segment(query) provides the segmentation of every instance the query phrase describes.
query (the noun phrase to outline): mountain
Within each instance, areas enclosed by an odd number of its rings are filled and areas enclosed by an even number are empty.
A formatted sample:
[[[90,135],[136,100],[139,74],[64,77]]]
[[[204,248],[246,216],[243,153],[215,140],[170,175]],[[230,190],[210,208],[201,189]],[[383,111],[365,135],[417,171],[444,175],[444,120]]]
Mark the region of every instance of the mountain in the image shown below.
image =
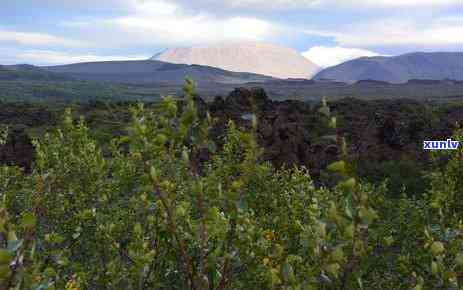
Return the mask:
[[[418,52],[416,53],[411,53],[393,57],[364,57],[349,61],[336,66],[327,68],[318,73],[313,79],[318,80],[327,79],[351,83],[365,79],[395,83],[403,83],[413,79],[422,80],[426,79],[439,80],[450,79],[459,80],[463,80],[463,52],[436,52],[432,53]]]
[[[137,84],[166,84],[173,85],[182,84],[187,76],[192,78],[197,84],[241,84],[249,82],[264,82],[272,79],[271,77],[249,73],[244,73],[232,72],[217,68],[197,65],[175,64],[152,60],[143,60],[139,61],[115,61],[99,62],[79,63],[66,65],[41,67],[49,72],[58,73],[79,80],[102,81]]]
[[[5,81],[28,80],[43,81],[60,80],[58,81],[69,79],[64,76],[47,71],[35,66],[23,64],[19,65],[0,65],[0,80]]]
[[[194,64],[210,66],[236,72],[249,72],[283,79],[290,78],[306,78],[310,79],[320,68],[295,50],[266,43],[246,42],[237,42],[233,43],[226,43],[208,46],[201,46],[185,48],[174,48],[168,49],[152,57],[152,59],[173,63]]]

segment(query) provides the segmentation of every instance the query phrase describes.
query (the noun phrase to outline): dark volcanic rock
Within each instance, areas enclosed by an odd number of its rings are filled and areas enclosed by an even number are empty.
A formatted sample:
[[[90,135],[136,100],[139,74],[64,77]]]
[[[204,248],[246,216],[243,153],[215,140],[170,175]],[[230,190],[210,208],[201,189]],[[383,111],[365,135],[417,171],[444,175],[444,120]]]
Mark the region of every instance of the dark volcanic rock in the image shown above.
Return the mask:
[[[243,111],[247,112],[265,109],[265,106],[271,103],[265,91],[261,88],[254,88],[250,89],[242,88],[238,88],[231,92],[229,96],[225,99],[224,104],[227,109]]]
[[[375,80],[367,79],[365,80],[360,80],[355,83],[358,85],[370,85],[374,86],[383,85],[383,86],[392,85],[388,82]]]
[[[10,130],[6,144],[0,147],[0,164],[10,165],[14,165],[25,168],[27,172],[30,168],[33,157],[34,148],[29,137],[25,132],[25,127],[21,126],[17,126]]]
[[[223,135],[226,122],[231,118],[238,126],[250,128],[249,113],[255,113],[258,118],[258,142],[264,150],[263,158],[277,166],[305,165],[316,179],[329,163],[339,158],[338,141],[335,135],[325,136],[329,131],[323,118],[318,111],[318,104],[287,100],[280,102],[268,100],[264,91],[260,89],[236,89],[227,98],[218,97],[209,105],[209,109],[214,117],[219,118],[219,122],[212,130],[214,136]],[[410,100],[395,100],[365,101],[352,98],[346,98],[329,104],[333,113],[339,118],[338,134],[347,138],[349,156],[354,161],[364,160],[368,165],[406,157],[419,162],[427,160],[427,155],[422,149],[422,141],[426,139],[449,137],[452,132],[452,126],[449,122],[455,123],[463,121],[463,109],[457,109],[444,113],[440,124],[433,121],[432,105]]]
[[[227,121],[231,119],[240,127],[249,128],[251,124],[249,114],[256,114],[258,121],[257,135],[259,144],[264,149],[263,160],[271,162],[278,167],[290,167],[296,165],[301,165],[315,169],[311,172],[317,176],[321,167],[331,160],[335,160],[337,156],[337,148],[329,147],[334,142],[318,142],[314,137],[313,126],[317,126],[313,116],[318,114],[309,104],[298,101],[292,101],[274,102],[269,100],[264,90],[260,88],[249,89],[239,88],[230,93],[225,99],[218,97],[208,106],[213,116],[219,118],[219,123],[212,129],[212,135],[216,137],[223,135]]]
[[[392,100],[370,101],[348,98],[328,103],[332,113],[338,117],[338,131],[335,132],[327,127],[327,118],[319,112],[320,104],[290,100],[278,102],[270,100],[264,90],[259,88],[249,89],[241,88],[233,90],[226,98],[218,96],[210,103],[206,103],[198,96],[194,96],[200,117],[205,117],[208,110],[217,121],[210,132],[211,138],[221,147],[226,126],[229,120],[233,120],[238,127],[251,128],[252,113],[256,115],[258,144],[265,150],[261,159],[272,162],[276,167],[300,165],[308,167],[315,180],[322,175],[323,171],[330,162],[339,159],[339,136],[346,136],[349,156],[357,167],[359,172],[372,172],[371,166],[380,167],[382,162],[396,161],[406,159],[414,161],[410,168],[420,169],[419,162],[428,162],[428,155],[422,149],[422,140],[440,140],[450,137],[453,130],[463,123],[463,106],[446,106],[437,110],[434,103],[430,103],[407,100]],[[29,167],[33,157],[33,148],[24,128],[55,126],[58,117],[45,108],[6,105],[0,108],[0,124],[13,125],[8,144],[0,148],[0,163]],[[104,107],[94,108],[85,106],[80,108],[81,113],[86,114],[90,128],[97,128],[109,117],[103,113]],[[208,150],[204,148],[197,157],[199,164],[210,158]],[[107,133],[112,136],[125,134],[123,130],[118,127]],[[119,120],[124,123],[131,119],[127,116]],[[120,112],[125,112],[126,107],[122,107]],[[184,107],[180,103],[179,112]]]
[[[24,168],[28,170],[33,162],[34,149],[31,143],[31,140],[26,131],[29,128],[35,128],[46,125],[49,126],[56,124],[56,120],[51,111],[40,107],[35,107],[25,104],[0,104],[0,124],[8,126],[8,136],[7,143],[0,147],[0,164],[16,165]]]

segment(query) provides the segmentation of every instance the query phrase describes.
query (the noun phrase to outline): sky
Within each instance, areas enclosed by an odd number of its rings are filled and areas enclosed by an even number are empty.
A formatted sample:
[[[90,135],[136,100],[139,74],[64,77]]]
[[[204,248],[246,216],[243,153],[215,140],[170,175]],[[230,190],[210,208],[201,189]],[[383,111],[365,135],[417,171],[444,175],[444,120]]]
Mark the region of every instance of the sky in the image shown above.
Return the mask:
[[[203,45],[233,41],[254,41],[267,42],[295,49],[304,56],[323,67],[331,66],[356,57],[381,55],[390,56],[416,51],[463,51],[463,0],[219,0],[0,0],[0,64],[27,63],[37,65],[63,64],[88,61],[146,59],[167,48]]]

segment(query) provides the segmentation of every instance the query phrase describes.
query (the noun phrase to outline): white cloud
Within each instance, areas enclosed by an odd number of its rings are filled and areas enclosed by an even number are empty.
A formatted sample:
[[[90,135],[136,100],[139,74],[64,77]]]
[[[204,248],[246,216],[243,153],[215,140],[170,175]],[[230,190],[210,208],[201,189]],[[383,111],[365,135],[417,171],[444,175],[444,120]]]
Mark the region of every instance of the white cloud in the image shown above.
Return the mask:
[[[282,9],[324,7],[371,7],[379,9],[386,7],[396,8],[401,7],[445,7],[451,5],[463,5],[463,0],[273,0],[225,0],[221,1],[211,0],[117,0],[117,6],[125,12],[119,16],[95,19],[83,19],[62,23],[67,29],[75,29],[88,43],[94,43],[96,47],[109,48],[113,47],[124,48],[187,46],[238,40],[275,41],[281,34],[299,33],[300,29],[288,29],[285,25],[251,15],[258,15],[258,13],[240,13],[257,6],[262,9]],[[407,45],[427,45],[431,44],[446,45],[463,44],[463,38],[455,36],[462,35],[463,23],[442,23],[432,18],[429,23],[418,23],[402,19],[390,19],[354,24],[345,24],[330,31],[315,29],[306,31],[307,34],[326,36],[334,39],[337,45],[343,47],[369,47]],[[108,5],[110,0],[103,0],[97,5]],[[226,12],[217,14],[220,9]]]
[[[23,32],[3,30],[0,29],[0,42],[10,42],[15,44],[33,46],[53,46],[76,47],[81,47],[86,45],[86,43],[79,41],[60,37],[48,34],[28,32]]]
[[[272,37],[276,29],[269,23],[262,20],[251,18],[236,17],[227,19],[216,19],[207,15],[196,15],[198,16],[185,17],[159,16],[154,18],[134,16],[111,19],[104,22],[109,26],[123,31],[127,37],[128,44],[138,43],[158,45],[187,45],[217,42],[231,40],[264,40]]]
[[[15,54],[15,63],[28,63],[36,65],[56,65],[83,62],[109,61],[128,60],[139,60],[148,59],[148,56],[118,56],[104,55],[106,56],[91,54],[77,54],[47,50],[26,50],[28,51],[19,52]]]
[[[334,4],[343,5],[348,5],[367,6],[376,7],[380,6],[385,7],[428,7],[432,6],[437,7],[442,7],[456,5],[463,5],[462,1],[458,0],[327,0],[321,1],[328,3],[330,2]]]
[[[220,8],[225,9],[248,9],[259,10],[280,9],[284,10],[293,9],[331,8],[336,7],[374,8],[377,7],[385,8],[390,7],[446,7],[450,6],[463,5],[463,1],[459,0],[275,0],[271,1],[265,0],[225,0],[221,1],[211,0],[198,0],[194,1],[188,0],[174,0],[175,2],[185,6],[193,8],[208,9],[206,8],[216,9]]]
[[[154,46],[163,47],[167,46],[190,45],[239,40],[248,40],[263,41],[272,39],[281,32],[282,28],[271,22],[253,17],[242,17],[238,16],[222,17],[203,12],[192,13],[187,11],[177,4],[164,1],[155,1],[137,2],[129,0],[132,4],[125,16],[61,23],[65,27],[78,30],[88,41],[97,43],[105,47],[112,46],[125,47],[144,46]]]
[[[368,56],[378,56],[379,54],[369,50],[354,48],[348,48],[336,46],[335,47],[315,46],[304,52],[301,54],[318,65],[323,68],[337,65],[346,61],[361,57]]]
[[[304,31],[309,35],[316,35],[333,38],[339,46],[360,47],[387,46],[422,46],[427,47],[438,46],[463,45],[463,38],[458,36],[463,35],[463,17],[449,17],[447,18],[441,18],[431,19],[426,23],[417,22],[412,20],[394,19],[388,19],[378,20],[373,22],[359,23],[351,25],[347,25],[340,29],[334,31],[311,29]]]
[[[92,10],[97,11],[108,10],[121,12],[122,11],[133,11],[138,10],[138,7],[145,5],[169,5],[169,4],[208,11],[220,9],[224,10],[229,9],[249,9],[258,10],[281,9],[302,9],[322,7],[326,7],[330,8],[338,6],[352,6],[356,8],[363,7],[444,7],[458,5],[463,5],[462,0],[270,0],[191,0],[101,0],[97,1],[93,0],[81,0],[77,1],[67,0],[41,0],[44,6],[59,7],[68,9],[90,11]],[[32,2],[37,0],[27,0]]]
[[[138,51],[151,48],[155,50],[171,46],[186,46],[231,41],[266,41],[275,42],[282,34],[286,40],[302,31],[298,28],[290,29],[281,23],[291,22],[292,13],[282,14],[281,20],[265,9],[283,10],[294,9],[298,12],[315,8],[326,8],[327,12],[340,8],[357,9],[366,8],[383,13],[388,8],[398,12],[424,8],[424,12],[435,11],[434,8],[463,5],[463,0],[272,0],[194,0],[103,0],[99,1],[89,0],[72,1],[68,0],[42,0],[50,6],[77,10],[76,14],[84,16],[61,23],[61,29],[66,29],[69,35],[77,35],[81,41],[55,35],[43,33],[11,31],[0,29],[0,44],[14,44],[27,47],[29,51],[26,56],[39,62],[38,54],[47,57],[49,63],[70,63],[67,53],[48,52],[65,48],[81,48],[79,52],[90,47],[104,51]],[[312,35],[325,36],[334,40],[336,47],[313,47],[303,54],[324,67],[356,56],[369,55],[373,52],[356,48],[411,46],[429,48],[448,48],[463,43],[463,16],[456,17],[421,19],[416,14],[406,18],[389,19],[350,24],[339,24],[346,20],[340,19],[333,22],[333,29],[328,28],[331,22],[325,22],[324,29],[309,29],[305,31],[308,36]],[[72,60],[101,60],[101,55],[70,55]],[[83,11],[109,11],[106,15],[116,15],[90,18],[85,15],[101,15],[101,13],[83,13]]]
[[[259,8],[264,10],[273,9],[278,9],[285,8],[283,9],[304,8],[311,8],[316,7],[321,5],[327,1],[321,0],[274,0],[270,1],[266,0],[226,0],[222,1],[210,0],[200,0],[195,2],[196,7],[207,7],[207,6],[215,8],[221,6],[224,8],[234,8],[238,9],[247,8]],[[177,0],[177,2],[188,6],[188,0]]]

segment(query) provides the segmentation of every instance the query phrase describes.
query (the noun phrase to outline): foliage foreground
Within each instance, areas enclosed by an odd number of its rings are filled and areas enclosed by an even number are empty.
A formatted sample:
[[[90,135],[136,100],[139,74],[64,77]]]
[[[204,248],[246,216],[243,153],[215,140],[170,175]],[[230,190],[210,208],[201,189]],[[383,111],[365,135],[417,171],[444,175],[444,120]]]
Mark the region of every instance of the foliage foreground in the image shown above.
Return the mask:
[[[165,98],[157,110],[147,110],[140,106],[132,110],[133,120],[125,137],[112,139],[110,146],[101,147],[91,137],[83,121],[74,121],[68,111],[60,128],[35,141],[36,153],[35,168],[28,175],[13,167],[0,167],[0,289],[320,289],[463,289],[462,187],[463,177],[461,150],[447,157],[449,162],[430,176],[432,187],[418,199],[407,198],[391,199],[384,196],[384,190],[358,181],[347,159],[336,162],[327,167],[339,182],[335,188],[318,188],[313,185],[308,170],[301,168],[275,170],[270,164],[260,162],[260,151],[255,138],[256,118],[251,131],[242,131],[230,122],[221,149],[207,136],[213,120],[209,117],[199,118],[195,108],[191,83],[187,81],[181,106],[171,98]]]

